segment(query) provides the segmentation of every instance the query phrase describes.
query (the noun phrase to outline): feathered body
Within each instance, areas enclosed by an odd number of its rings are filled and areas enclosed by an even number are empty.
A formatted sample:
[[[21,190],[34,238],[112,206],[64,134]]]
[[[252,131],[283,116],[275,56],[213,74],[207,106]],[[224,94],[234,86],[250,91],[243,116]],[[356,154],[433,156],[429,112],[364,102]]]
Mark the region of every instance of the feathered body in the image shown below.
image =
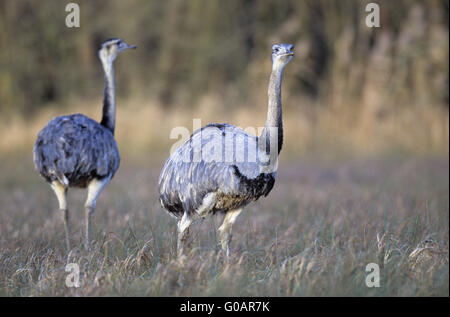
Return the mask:
[[[48,183],[57,180],[64,185],[71,187],[79,187],[84,188],[94,179],[103,179],[109,176],[113,177],[119,167],[120,161],[119,152],[112,131],[104,126],[82,114],[74,114],[70,115],[57,117],[50,121],[43,130],[40,131],[34,146],[34,163],[41,176],[45,178]]]
[[[209,213],[224,212],[228,210],[240,208],[262,196],[267,196],[273,187],[275,180],[276,172],[268,173],[261,173],[260,156],[267,154],[258,150],[258,138],[230,124],[210,124],[194,132],[190,139],[177,149],[166,162],[159,179],[160,201],[163,207],[173,215],[179,218],[186,212],[192,217],[200,216],[204,217]],[[227,141],[230,146],[230,156],[227,160],[227,152],[221,150],[216,160],[210,152],[220,149],[227,149]],[[208,210],[204,209],[204,199],[210,194],[215,194],[214,202],[209,203]],[[202,158],[195,160],[196,155]],[[246,153],[239,157],[242,152]]]

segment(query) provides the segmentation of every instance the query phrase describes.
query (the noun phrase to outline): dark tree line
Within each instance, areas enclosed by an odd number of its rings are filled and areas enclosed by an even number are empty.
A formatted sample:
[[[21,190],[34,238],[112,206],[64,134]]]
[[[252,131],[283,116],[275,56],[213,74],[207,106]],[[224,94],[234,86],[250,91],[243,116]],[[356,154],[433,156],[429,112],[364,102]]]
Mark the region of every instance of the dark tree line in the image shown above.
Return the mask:
[[[365,24],[365,5],[371,1],[349,0],[230,0],[224,1],[188,0],[152,1],[140,0],[76,1],[81,7],[81,27],[75,30],[65,27],[65,2],[54,0],[34,1],[28,0],[0,1],[0,111],[21,111],[29,113],[48,103],[62,104],[70,98],[86,98],[99,97],[103,84],[101,67],[96,55],[99,45],[108,37],[120,37],[139,47],[133,54],[117,64],[120,96],[138,95],[158,100],[165,106],[194,104],[199,97],[210,91],[222,93],[231,89],[242,100],[264,92],[255,82],[265,82],[259,69],[267,68],[271,44],[275,42],[289,42],[295,44],[297,64],[286,74],[292,78],[286,88],[290,95],[299,95],[312,99],[329,98],[332,107],[369,97],[371,91],[382,91],[386,99],[398,106],[416,102],[438,105],[448,105],[448,8],[449,1],[443,0],[412,1],[406,0],[378,1],[381,7],[381,28],[368,28]]]

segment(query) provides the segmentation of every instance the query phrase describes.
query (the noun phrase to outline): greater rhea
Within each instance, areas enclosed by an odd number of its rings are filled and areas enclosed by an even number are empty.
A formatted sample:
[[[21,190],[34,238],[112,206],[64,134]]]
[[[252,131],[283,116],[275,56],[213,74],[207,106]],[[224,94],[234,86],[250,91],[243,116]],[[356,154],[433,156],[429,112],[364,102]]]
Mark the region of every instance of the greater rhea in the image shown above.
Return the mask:
[[[284,68],[293,57],[293,44],[277,44],[272,46],[272,68],[268,90],[268,102],[267,121],[259,136],[252,135],[237,127],[227,124],[210,124],[194,132],[190,139],[173,152],[166,162],[159,177],[159,194],[160,202],[167,211],[178,220],[178,255],[182,254],[186,242],[188,238],[189,227],[194,220],[219,212],[225,214],[223,222],[219,229],[221,247],[229,259],[232,225],[245,206],[249,203],[269,194],[274,185],[276,174],[277,158],[282,146],[283,136],[281,93],[282,72]]]
[[[119,39],[111,39],[103,43],[98,53],[100,59],[102,63],[105,77],[105,84],[102,119],[100,123],[82,114],[75,114],[57,117],[51,120],[38,134],[33,151],[34,163],[37,170],[44,179],[49,182],[57,197],[62,215],[64,220],[67,249],[71,250],[69,212],[67,206],[67,191],[69,187],[87,188],[88,192],[87,199],[85,203],[85,239],[86,249],[90,252],[90,224],[97,200],[101,192],[114,175],[118,169],[120,161],[119,153],[114,136],[116,111],[115,86],[113,63],[119,53],[130,48],[136,48]]]

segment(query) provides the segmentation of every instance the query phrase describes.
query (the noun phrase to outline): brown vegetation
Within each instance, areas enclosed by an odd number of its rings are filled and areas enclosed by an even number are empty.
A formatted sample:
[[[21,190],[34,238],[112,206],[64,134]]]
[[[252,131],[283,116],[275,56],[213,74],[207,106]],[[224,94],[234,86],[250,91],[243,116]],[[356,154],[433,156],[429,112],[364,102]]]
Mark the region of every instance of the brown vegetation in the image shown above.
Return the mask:
[[[125,160],[115,177],[100,198],[94,220],[93,251],[88,256],[83,249],[82,214],[85,196],[83,191],[70,191],[69,204],[72,217],[74,250],[68,255],[65,250],[63,225],[52,190],[34,173],[31,161],[16,159],[1,163],[0,196],[0,295],[19,296],[83,296],[87,295],[162,296],[411,296],[449,296],[449,274],[448,265],[449,203],[448,160],[399,158],[378,160],[356,160],[328,163],[318,160],[292,164],[282,159],[276,184],[270,196],[250,206],[240,216],[234,227],[232,261],[228,264],[223,261],[217,236],[220,218],[208,218],[194,225],[192,250],[183,260],[176,259],[176,223],[159,205],[156,189],[159,166],[150,168],[148,163],[138,164]],[[82,276],[80,289],[65,287],[65,264],[79,263]],[[367,264],[373,262],[380,265],[380,288],[368,288],[365,284]]]
[[[53,1],[23,1],[4,1],[0,5],[0,108],[3,131],[11,131],[0,147],[1,152],[16,148],[28,149],[32,138],[21,139],[23,127],[36,126],[25,133],[35,133],[53,115],[74,112],[85,112],[98,118],[103,83],[100,64],[96,55],[99,44],[108,37],[122,37],[139,47],[131,56],[124,56],[117,61],[118,95],[124,99],[119,105],[119,129],[134,149],[158,139],[167,139],[168,131],[152,131],[152,127],[160,125],[153,118],[163,116],[165,125],[172,127],[184,117],[183,124],[189,126],[193,115],[203,120],[235,122],[253,126],[261,125],[265,111],[267,82],[270,69],[270,45],[276,42],[289,42],[295,44],[296,57],[285,72],[284,93],[286,120],[293,120],[288,129],[304,149],[328,147],[332,144],[346,151],[362,151],[371,154],[393,149],[448,154],[449,132],[448,107],[449,57],[448,0],[408,1],[381,1],[381,28],[368,28],[365,24],[365,1],[177,1],[121,1],[111,0],[106,3],[79,2],[81,10],[81,28],[69,29],[64,26],[64,5],[55,6]],[[133,124],[134,119],[145,121],[145,125]]]

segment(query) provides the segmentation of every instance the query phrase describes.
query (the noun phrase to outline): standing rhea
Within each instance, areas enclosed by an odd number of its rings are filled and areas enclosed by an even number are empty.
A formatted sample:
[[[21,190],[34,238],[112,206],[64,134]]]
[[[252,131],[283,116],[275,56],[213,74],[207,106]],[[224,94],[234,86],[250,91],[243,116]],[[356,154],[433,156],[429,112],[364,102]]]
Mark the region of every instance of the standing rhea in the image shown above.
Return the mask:
[[[99,57],[102,63],[105,76],[105,84],[102,121],[99,123],[81,114],[75,114],[57,117],[51,120],[39,133],[33,149],[34,163],[37,170],[44,179],[49,182],[57,197],[64,221],[67,247],[70,251],[70,233],[69,214],[66,201],[68,187],[88,188],[88,196],[85,204],[86,248],[90,252],[90,220],[95,208],[96,202],[102,190],[114,175],[119,166],[120,158],[114,135],[116,110],[113,62],[119,52],[136,47],[129,45],[120,39],[110,39],[104,43],[99,51]]]
[[[201,129],[194,132],[190,139],[175,151],[166,162],[159,179],[159,191],[161,204],[172,215],[178,219],[178,254],[183,253],[183,249],[188,237],[188,229],[193,220],[218,212],[225,213],[223,223],[219,228],[221,247],[229,258],[232,225],[244,207],[249,203],[269,194],[274,185],[276,173],[277,157],[281,149],[283,138],[281,92],[282,71],[294,55],[292,44],[278,44],[272,46],[272,68],[268,90],[268,105],[267,120],[260,136],[255,136],[229,124],[210,124]]]

